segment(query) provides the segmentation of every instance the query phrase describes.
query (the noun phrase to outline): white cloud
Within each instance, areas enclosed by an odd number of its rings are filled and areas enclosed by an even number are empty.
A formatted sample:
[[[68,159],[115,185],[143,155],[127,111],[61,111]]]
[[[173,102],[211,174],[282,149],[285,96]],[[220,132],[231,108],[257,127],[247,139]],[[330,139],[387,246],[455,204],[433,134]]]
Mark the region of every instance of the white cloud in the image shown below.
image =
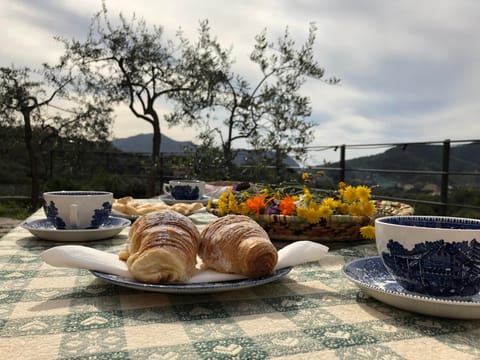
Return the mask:
[[[319,82],[309,81],[302,91],[311,98],[313,111],[312,119],[316,124],[316,139],[312,145],[353,144],[479,138],[477,119],[479,113],[478,96],[480,88],[480,49],[477,45],[480,28],[480,2],[473,0],[409,0],[395,1],[373,0],[351,1],[325,0],[270,0],[266,1],[182,0],[169,1],[137,0],[106,0],[112,20],[121,12],[129,19],[133,13],[144,18],[149,25],[163,25],[167,37],[171,37],[180,26],[188,37],[196,38],[199,20],[209,19],[212,31],[224,47],[233,46],[233,54],[237,62],[234,69],[253,80],[258,72],[248,59],[256,34],[266,27],[271,40],[282,34],[287,25],[299,45],[306,39],[309,22],[315,22],[318,28],[315,50],[319,63],[325,67],[327,77],[333,75],[342,78],[341,86],[329,86]],[[39,66],[44,61],[56,61],[63,47],[52,38],[56,35],[71,38],[85,38],[92,15],[101,9],[101,0],[64,0],[60,2],[52,0],[0,1],[0,19],[3,29],[8,29],[8,36],[0,36],[0,66],[17,65]],[[134,118],[125,107],[119,107],[114,132],[116,138],[151,131],[150,124]],[[161,129],[167,135],[179,140],[195,140],[195,130],[181,127],[169,128],[164,124]],[[333,152],[329,159],[335,160],[338,154]],[[326,155],[322,151],[317,158],[321,160]]]

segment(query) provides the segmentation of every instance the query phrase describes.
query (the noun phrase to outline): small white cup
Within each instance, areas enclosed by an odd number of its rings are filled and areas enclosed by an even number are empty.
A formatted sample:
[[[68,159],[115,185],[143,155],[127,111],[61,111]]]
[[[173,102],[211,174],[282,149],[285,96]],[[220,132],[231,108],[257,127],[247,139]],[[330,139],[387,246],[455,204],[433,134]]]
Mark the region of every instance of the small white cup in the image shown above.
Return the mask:
[[[163,184],[163,191],[171,196],[174,200],[196,200],[200,199],[204,196],[205,186],[205,182],[197,180],[172,180],[167,184]]]
[[[68,229],[94,229],[99,227],[106,222],[110,215],[112,207],[113,193],[102,191],[53,191],[43,193],[44,202],[43,207],[47,219],[51,221],[58,230]]]

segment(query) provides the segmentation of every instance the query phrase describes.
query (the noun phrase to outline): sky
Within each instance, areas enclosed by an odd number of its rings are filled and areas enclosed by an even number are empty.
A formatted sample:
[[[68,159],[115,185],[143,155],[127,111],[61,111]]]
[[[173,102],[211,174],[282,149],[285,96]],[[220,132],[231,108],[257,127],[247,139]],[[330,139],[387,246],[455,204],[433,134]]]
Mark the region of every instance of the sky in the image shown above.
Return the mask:
[[[111,19],[116,19],[121,12],[128,19],[134,14],[150,25],[162,26],[167,36],[181,28],[187,37],[196,39],[199,20],[209,19],[212,33],[224,47],[231,47],[235,60],[234,70],[253,80],[259,73],[248,58],[254,44],[254,36],[266,28],[269,39],[273,41],[287,29],[300,46],[306,39],[310,22],[318,27],[314,50],[316,59],[325,70],[326,77],[334,76],[341,79],[340,84],[332,86],[316,80],[308,80],[301,91],[311,99],[312,114],[308,121],[314,122],[315,140],[309,145],[318,147],[346,144],[368,144],[479,139],[480,135],[479,117],[480,111],[480,47],[477,42],[480,31],[480,0],[465,0],[256,0],[105,0]],[[55,36],[81,40],[85,38],[92,16],[101,9],[101,0],[1,0],[0,5],[0,21],[2,28],[0,39],[0,66],[21,66],[38,67],[44,62],[55,63],[63,51],[63,45],[55,40]],[[112,137],[121,138],[141,133],[152,133],[151,125],[133,118],[125,107],[119,106],[117,112]],[[196,140],[193,128],[169,127],[162,123],[162,132],[175,140]],[[307,164],[338,160],[338,152],[331,150],[310,152]],[[380,150],[350,150],[347,146],[347,158],[367,155]]]

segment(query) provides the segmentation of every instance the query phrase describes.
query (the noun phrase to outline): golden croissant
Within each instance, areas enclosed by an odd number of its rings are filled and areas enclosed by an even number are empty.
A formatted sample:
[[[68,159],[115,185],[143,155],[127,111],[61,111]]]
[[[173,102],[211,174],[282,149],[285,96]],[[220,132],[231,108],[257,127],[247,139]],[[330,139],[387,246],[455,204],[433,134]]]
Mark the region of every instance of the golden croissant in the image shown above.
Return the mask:
[[[268,235],[262,227],[249,217],[241,215],[229,215],[217,219],[208,225],[201,234],[200,245],[198,254],[205,266],[221,272],[234,273],[242,274],[249,277],[259,277],[272,273],[279,257],[276,249],[270,240]]]
[[[129,231],[129,239],[125,251],[119,254],[120,259],[125,260],[129,271],[136,280],[152,283],[169,282],[180,282],[188,280],[193,274],[196,264],[196,258],[199,246],[200,234],[192,220],[187,217],[172,210],[164,210],[143,215],[133,223]]]

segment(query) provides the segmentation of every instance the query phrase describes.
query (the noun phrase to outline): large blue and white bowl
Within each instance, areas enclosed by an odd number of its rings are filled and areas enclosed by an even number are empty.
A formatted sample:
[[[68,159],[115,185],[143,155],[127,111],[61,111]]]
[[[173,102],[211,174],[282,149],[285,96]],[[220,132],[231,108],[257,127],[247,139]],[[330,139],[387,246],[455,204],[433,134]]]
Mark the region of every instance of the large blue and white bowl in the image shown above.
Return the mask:
[[[425,295],[440,297],[467,297],[477,294],[480,290],[480,220],[464,218],[433,216],[392,216],[375,219],[375,233],[377,249],[385,266],[399,284],[409,291]]]

